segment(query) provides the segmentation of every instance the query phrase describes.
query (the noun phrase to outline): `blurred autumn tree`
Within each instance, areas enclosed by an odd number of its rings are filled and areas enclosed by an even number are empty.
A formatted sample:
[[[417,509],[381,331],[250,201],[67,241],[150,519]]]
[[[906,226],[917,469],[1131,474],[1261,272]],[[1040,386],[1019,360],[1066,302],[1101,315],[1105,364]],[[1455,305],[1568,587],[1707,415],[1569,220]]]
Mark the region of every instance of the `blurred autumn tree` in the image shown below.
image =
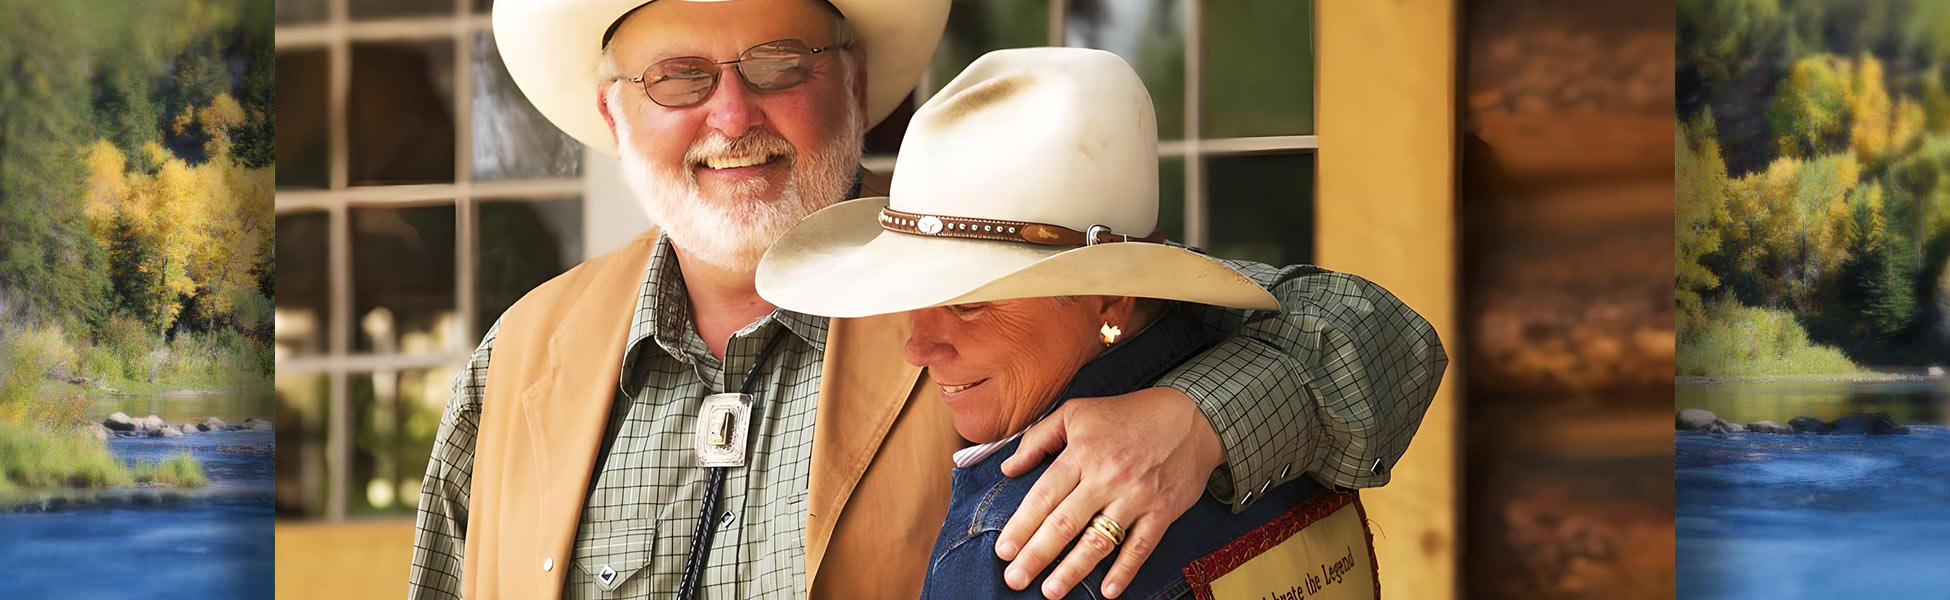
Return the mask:
[[[272,2],[249,0],[174,0],[154,2],[0,0],[0,79],[0,300],[23,308],[13,318],[61,325],[78,349],[115,340],[124,355],[140,355],[184,334],[224,334],[225,343],[189,345],[206,350],[262,354],[270,336],[272,81]],[[134,340],[127,333],[131,322],[149,333]]]
[[[1861,3],[1838,0],[1683,0],[1678,3],[1678,106],[1683,124],[1676,132],[1677,292],[1681,374],[1721,374],[1738,368],[1705,349],[1734,346],[1697,340],[1718,319],[1733,318],[1739,305],[1789,313],[1814,343],[1838,347],[1857,362],[1884,365],[1921,364],[1950,350],[1950,279],[1945,273],[1950,247],[1950,99],[1943,82],[1950,73],[1950,3],[1918,1]]]

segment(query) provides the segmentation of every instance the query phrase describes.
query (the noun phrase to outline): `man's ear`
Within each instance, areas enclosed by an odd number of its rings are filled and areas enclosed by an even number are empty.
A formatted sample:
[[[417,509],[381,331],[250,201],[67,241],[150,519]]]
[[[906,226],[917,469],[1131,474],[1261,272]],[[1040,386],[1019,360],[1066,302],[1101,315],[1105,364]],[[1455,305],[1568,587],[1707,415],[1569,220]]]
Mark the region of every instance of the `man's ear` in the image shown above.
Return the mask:
[[[607,91],[613,87],[616,82],[611,81],[598,84],[595,96],[598,110],[605,121],[607,127],[612,136],[612,144],[620,143],[617,135],[615,119],[611,112]]]
[[[855,71],[854,84],[854,95],[858,103],[859,108],[862,114],[866,114],[868,101],[867,99],[868,71],[866,67],[866,52],[863,48],[854,52],[854,67]]]

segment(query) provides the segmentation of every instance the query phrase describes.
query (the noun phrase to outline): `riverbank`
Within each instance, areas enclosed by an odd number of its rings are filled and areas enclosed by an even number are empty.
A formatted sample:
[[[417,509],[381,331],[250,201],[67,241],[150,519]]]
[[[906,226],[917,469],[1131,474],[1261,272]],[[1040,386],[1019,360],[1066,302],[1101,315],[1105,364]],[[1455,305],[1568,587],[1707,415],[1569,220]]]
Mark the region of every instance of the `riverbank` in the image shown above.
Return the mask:
[[[1751,423],[1768,420],[1785,425],[1797,417],[1811,416],[1830,422],[1857,413],[1887,413],[1895,423],[1905,425],[1927,424],[1950,425],[1950,381],[1884,371],[1872,377],[1802,376],[1790,378],[1745,379],[1725,378],[1707,382],[1679,383],[1673,390],[1674,409],[1693,408],[1706,410],[1732,423]]]
[[[1950,386],[1950,379],[1940,375],[1931,375],[1927,373],[1902,373],[1866,371],[1857,373],[1833,374],[1760,375],[1752,376],[1676,376],[1675,383],[1679,385],[1704,385],[1758,383],[1861,383],[1884,382],[1923,382],[1942,381]]]

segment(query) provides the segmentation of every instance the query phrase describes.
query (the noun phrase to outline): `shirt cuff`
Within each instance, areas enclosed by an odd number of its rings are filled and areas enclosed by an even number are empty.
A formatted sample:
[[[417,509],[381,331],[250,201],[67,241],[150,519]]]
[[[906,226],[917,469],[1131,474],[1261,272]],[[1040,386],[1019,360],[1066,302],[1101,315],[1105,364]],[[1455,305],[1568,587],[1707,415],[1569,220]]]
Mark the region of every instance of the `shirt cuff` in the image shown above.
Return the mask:
[[[1316,458],[1316,416],[1309,406],[1311,398],[1301,381],[1305,373],[1296,359],[1265,343],[1235,335],[1163,376],[1156,385],[1179,390],[1196,402],[1220,438],[1226,461],[1208,481],[1208,492],[1238,513],[1268,490],[1310,471],[1309,463]]]

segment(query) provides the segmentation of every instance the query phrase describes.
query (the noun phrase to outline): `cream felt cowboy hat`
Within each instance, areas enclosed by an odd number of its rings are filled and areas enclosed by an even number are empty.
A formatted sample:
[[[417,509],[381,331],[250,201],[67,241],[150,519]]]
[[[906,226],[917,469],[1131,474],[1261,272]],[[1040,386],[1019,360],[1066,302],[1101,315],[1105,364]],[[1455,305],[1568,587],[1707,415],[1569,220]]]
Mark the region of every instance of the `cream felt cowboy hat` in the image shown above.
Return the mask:
[[[653,1],[713,2],[742,0],[498,0],[492,12],[493,31],[501,55],[514,82],[535,107],[557,127],[587,145],[614,155],[615,143],[597,108],[598,70],[605,36],[612,25],[634,10]],[[867,92],[867,127],[873,126],[893,111],[915,86],[931,58],[944,29],[950,0],[816,0],[830,3],[853,27],[866,52]]]
[[[1154,231],[1158,207],[1155,116],[1148,93],[1132,68],[1113,53],[1079,48],[1027,48],[996,51],[979,58],[917,111],[907,129],[888,196],[839,203],[807,217],[772,245],[759,264],[755,286],[762,297],[783,308],[822,316],[859,317],[945,305],[1031,297],[1098,295],[1146,297],[1252,309],[1278,310],[1278,302],[1261,286],[1213,258],[1162,243],[1163,233]]]

